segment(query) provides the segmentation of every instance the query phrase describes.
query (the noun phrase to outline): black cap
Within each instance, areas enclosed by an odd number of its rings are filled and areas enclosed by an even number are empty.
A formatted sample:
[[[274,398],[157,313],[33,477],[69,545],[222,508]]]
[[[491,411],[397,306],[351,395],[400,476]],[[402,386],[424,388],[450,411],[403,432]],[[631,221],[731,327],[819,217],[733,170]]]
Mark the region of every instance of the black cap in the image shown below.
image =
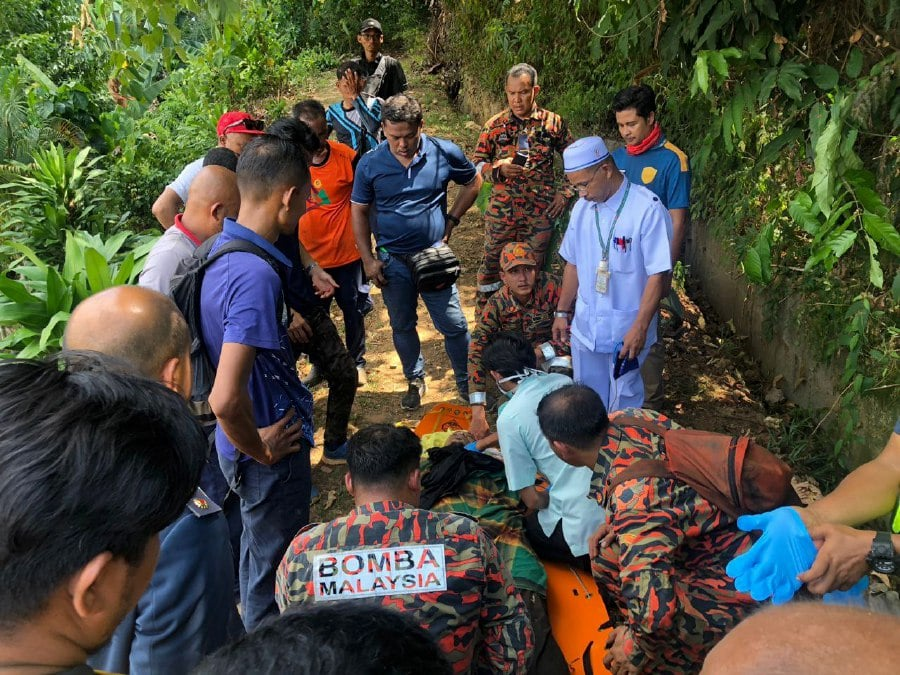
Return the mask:
[[[382,26],[379,21],[373,18],[368,18],[362,22],[359,31],[360,34],[364,33],[366,30],[373,29],[377,30],[379,33],[383,34]]]

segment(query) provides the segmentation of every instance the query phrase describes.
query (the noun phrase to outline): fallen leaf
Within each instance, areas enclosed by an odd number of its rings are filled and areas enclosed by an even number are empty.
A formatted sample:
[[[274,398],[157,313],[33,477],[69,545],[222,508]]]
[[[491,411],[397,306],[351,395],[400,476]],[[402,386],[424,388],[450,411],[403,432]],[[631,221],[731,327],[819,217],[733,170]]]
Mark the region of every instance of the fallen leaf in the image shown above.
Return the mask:
[[[853,32],[853,33],[848,39],[849,44],[854,44],[858,42],[861,38],[865,31],[861,28],[859,28]]]
[[[323,509],[326,510],[330,509],[334,504],[337,498],[337,494],[336,490],[329,490]]]

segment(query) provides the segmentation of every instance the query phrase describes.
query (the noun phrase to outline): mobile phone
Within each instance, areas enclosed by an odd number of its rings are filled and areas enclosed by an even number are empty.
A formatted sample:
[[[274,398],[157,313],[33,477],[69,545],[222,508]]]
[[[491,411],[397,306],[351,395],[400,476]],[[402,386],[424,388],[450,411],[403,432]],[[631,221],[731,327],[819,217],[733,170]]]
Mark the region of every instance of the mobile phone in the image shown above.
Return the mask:
[[[512,164],[518,166],[523,166],[527,163],[529,156],[527,152],[517,151],[515,155],[512,160]]]

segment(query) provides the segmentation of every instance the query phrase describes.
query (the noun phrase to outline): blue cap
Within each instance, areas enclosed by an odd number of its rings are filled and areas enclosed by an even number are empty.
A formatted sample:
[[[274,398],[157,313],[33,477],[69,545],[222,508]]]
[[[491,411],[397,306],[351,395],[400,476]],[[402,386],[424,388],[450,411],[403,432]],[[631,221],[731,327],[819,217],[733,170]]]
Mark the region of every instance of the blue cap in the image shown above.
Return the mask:
[[[564,173],[571,173],[585,169],[600,163],[610,156],[609,152],[602,138],[594,136],[578,139],[563,151]]]

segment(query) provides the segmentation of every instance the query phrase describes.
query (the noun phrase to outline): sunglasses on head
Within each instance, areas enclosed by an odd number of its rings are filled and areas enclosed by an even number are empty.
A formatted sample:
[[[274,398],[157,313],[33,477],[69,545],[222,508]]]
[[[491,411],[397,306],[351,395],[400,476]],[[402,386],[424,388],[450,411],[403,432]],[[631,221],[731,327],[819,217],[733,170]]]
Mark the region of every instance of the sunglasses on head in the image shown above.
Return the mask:
[[[227,133],[229,130],[233,130],[236,128],[242,128],[251,131],[263,131],[265,128],[265,124],[262,120],[258,120],[249,118],[245,118],[227,125],[223,130],[223,135]]]

